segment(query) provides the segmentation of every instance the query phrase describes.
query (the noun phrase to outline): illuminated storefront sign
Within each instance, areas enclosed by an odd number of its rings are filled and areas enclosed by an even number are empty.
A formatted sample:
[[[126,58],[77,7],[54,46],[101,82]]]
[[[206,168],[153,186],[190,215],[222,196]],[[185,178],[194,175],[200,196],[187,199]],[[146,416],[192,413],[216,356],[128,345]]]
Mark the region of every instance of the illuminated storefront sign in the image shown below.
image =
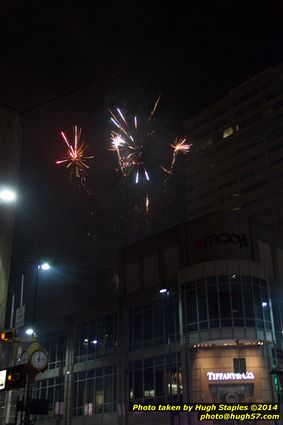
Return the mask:
[[[6,372],[8,371],[4,370],[1,370],[0,373],[0,390],[4,390],[5,388],[6,376]]]
[[[254,374],[251,372],[240,373],[228,372],[207,372],[208,380],[211,381],[219,381],[230,380],[228,381],[235,380],[251,380],[255,379]]]

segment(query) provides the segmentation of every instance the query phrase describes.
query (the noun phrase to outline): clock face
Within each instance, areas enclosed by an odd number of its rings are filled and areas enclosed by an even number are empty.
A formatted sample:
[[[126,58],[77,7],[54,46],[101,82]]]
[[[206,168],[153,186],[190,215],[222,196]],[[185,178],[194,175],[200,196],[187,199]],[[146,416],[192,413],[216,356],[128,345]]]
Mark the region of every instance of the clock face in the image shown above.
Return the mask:
[[[47,355],[44,351],[38,350],[34,352],[31,357],[31,364],[35,369],[39,371],[44,369],[47,365],[48,359],[47,360]]]

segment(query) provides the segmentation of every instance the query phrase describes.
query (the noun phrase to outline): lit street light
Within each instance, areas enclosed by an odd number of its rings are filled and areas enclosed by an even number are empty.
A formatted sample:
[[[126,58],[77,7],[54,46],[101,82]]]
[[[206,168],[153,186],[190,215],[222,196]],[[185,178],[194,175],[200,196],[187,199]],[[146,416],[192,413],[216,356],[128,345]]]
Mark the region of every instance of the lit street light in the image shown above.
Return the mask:
[[[15,191],[9,188],[3,188],[1,189],[0,190],[0,202],[3,203],[11,203],[16,201],[17,196]]]
[[[46,271],[50,269],[50,265],[48,263],[44,263],[38,266],[38,267],[43,270]]]

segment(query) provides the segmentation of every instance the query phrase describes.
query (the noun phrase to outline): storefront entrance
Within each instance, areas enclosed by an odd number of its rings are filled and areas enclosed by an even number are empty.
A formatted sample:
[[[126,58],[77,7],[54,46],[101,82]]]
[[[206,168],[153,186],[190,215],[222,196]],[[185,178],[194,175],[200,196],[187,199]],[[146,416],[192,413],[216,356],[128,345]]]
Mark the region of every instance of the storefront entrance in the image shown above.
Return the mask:
[[[254,388],[254,384],[213,384],[209,385],[210,391],[212,397],[212,401],[216,403],[247,403],[253,401]]]
[[[212,402],[219,403],[247,403],[253,401],[254,388],[254,384],[213,384],[209,385],[210,391],[212,398]],[[230,425],[243,424],[243,421],[214,421],[215,424],[222,424]],[[255,424],[255,421],[245,421],[245,424],[248,425]]]

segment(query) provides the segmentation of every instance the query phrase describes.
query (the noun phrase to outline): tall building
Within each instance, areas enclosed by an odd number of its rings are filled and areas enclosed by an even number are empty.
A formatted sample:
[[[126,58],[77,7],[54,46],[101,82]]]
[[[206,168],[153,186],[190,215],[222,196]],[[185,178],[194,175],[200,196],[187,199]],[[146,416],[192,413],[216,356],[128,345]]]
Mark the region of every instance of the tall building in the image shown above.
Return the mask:
[[[273,227],[244,216],[218,212],[184,223],[125,248],[120,254],[119,286],[113,288],[109,302],[100,296],[92,297],[93,307],[89,310],[81,308],[81,312],[69,315],[53,323],[46,321],[39,331],[39,339],[50,354],[48,370],[38,376],[33,387],[33,398],[49,399],[49,414],[33,419],[53,425],[57,424],[74,425],[93,423],[107,425],[195,425],[200,423],[195,414],[172,415],[167,412],[130,412],[130,403],[231,402],[276,402],[279,395],[278,375],[269,374],[272,367],[283,368],[283,233]],[[3,392],[0,396],[0,416],[5,404]],[[245,420],[245,424],[258,423]],[[214,423],[202,421],[204,425]]]
[[[193,144],[187,164],[186,186],[187,198],[187,218],[191,219],[213,211],[227,211],[238,212],[275,226],[283,227],[283,127],[282,123],[283,113],[283,63],[273,68],[270,68],[230,91],[228,95],[219,101],[208,107],[185,122],[185,130],[189,141]]]
[[[21,145],[21,129],[17,113],[11,108],[0,104],[0,189],[6,186],[16,188],[18,175]],[[10,204],[5,206],[0,200],[0,326],[4,327],[9,275],[12,243],[14,218],[14,206]]]

